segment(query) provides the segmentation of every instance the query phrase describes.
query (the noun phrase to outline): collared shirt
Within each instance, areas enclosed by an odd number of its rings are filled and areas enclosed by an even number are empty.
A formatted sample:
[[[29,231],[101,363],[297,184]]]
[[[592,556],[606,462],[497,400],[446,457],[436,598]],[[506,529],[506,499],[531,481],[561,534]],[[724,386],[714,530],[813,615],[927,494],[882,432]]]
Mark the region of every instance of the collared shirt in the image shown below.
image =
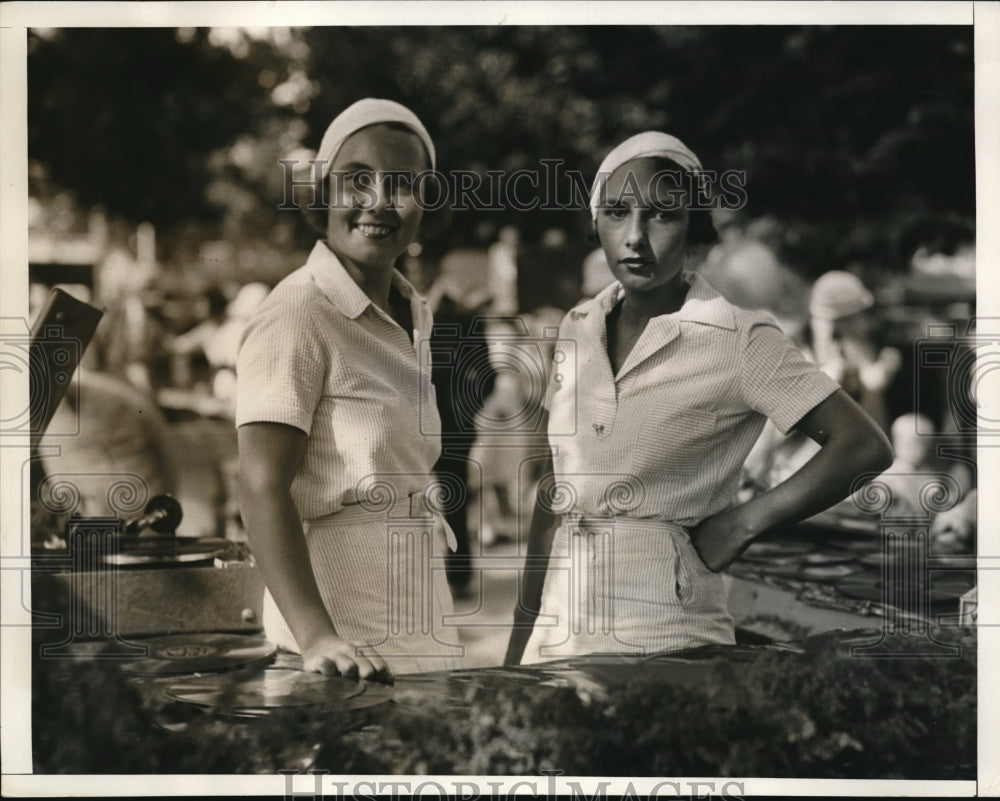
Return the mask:
[[[560,341],[571,343],[555,367],[548,389],[549,435],[557,481],[554,507],[587,515],[619,515],[668,521],[690,526],[729,506],[736,492],[740,468],[769,417],[784,434],[839,386],[800,353],[768,316],[731,305],[697,274],[686,274],[691,287],[679,311],[652,318],[615,376],[607,352],[606,317],[625,294],[618,281],[568,313],[560,326]]]
[[[257,310],[245,329],[238,357],[236,423],[271,422],[291,425],[309,434],[304,456],[290,490],[302,519],[321,518],[365,498],[373,500],[390,487],[398,500],[427,486],[440,450],[440,427],[428,361],[419,357],[431,335],[432,315],[425,301],[397,271],[393,275],[393,285],[409,300],[413,323],[412,337],[366,296],[325,243],[317,242],[305,265],[280,282]]]

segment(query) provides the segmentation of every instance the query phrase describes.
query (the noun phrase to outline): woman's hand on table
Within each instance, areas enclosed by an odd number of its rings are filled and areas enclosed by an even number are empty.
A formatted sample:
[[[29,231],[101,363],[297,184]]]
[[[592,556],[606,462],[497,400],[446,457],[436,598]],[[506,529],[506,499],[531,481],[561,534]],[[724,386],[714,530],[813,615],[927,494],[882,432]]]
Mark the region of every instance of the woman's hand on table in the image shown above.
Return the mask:
[[[364,646],[343,639],[335,635],[328,634],[321,636],[307,647],[302,648],[303,667],[306,672],[317,672],[329,676],[339,675],[351,678],[369,679],[392,684],[393,676],[384,660],[369,649],[366,655],[361,655],[360,650]]]

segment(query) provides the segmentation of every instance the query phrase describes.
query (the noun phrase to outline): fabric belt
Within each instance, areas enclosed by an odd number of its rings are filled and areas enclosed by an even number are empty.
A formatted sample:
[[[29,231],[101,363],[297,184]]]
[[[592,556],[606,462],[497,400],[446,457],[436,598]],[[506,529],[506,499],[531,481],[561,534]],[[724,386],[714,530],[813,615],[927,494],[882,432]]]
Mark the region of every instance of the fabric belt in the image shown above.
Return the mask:
[[[441,528],[450,551],[456,551],[458,543],[454,533],[444,517],[427,506],[425,492],[418,490],[396,499],[388,508],[381,509],[355,502],[346,504],[338,511],[327,515],[304,519],[303,522],[312,526],[349,525],[367,522],[378,522],[385,523],[394,520],[422,520],[430,523],[435,530]]]
[[[689,540],[687,528],[676,523],[646,518],[638,518],[623,516],[586,515],[577,513],[568,513],[563,516],[564,521],[570,528],[573,534],[591,533],[612,528],[617,525],[634,530],[657,531],[680,536],[685,540]]]
[[[693,574],[694,565],[690,564],[692,547],[687,528],[675,523],[645,518],[635,518],[624,516],[611,516],[587,515],[568,513],[563,518],[571,537],[601,534],[614,534],[613,528],[619,525],[623,529],[667,536],[672,541],[673,557],[673,578],[681,603],[688,603],[691,599],[695,578]]]

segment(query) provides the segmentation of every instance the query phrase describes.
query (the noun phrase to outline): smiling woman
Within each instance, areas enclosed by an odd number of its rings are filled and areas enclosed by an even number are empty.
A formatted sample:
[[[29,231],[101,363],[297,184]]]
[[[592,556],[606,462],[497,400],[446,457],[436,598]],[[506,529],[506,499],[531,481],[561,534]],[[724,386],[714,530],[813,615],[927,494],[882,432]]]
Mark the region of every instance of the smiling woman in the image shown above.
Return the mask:
[[[413,131],[400,126],[376,124],[348,137],[337,153],[331,167],[331,202],[327,218],[326,241],[331,250],[337,253],[362,288],[371,277],[385,273],[416,236],[422,217],[422,209],[413,193],[413,177],[428,169],[428,154]]]
[[[348,108],[330,124],[317,155],[331,189],[323,241],[317,242],[305,266],[281,281],[248,324],[239,355],[236,422],[239,428],[241,504],[249,540],[265,580],[264,630],[280,646],[302,654],[306,670],[379,678],[453,667],[458,647],[444,643],[436,628],[453,607],[443,570],[434,570],[431,563],[454,538],[443,519],[430,512],[423,498],[433,486],[433,466],[440,452],[440,432],[429,369],[419,358],[420,343],[431,335],[431,316],[426,302],[393,266],[416,236],[423,215],[404,177],[434,168],[435,150],[428,134],[413,112],[392,101],[365,99]]]

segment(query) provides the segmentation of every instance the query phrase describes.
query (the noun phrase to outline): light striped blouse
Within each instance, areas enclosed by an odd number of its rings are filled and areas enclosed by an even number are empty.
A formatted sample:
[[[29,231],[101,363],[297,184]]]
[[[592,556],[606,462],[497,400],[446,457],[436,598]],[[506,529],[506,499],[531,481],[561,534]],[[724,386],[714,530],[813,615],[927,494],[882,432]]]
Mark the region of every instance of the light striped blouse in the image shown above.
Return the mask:
[[[565,315],[558,337],[571,346],[560,349],[545,400],[550,413],[549,434],[558,485],[553,501],[557,510],[592,515],[616,515],[656,519],[691,526],[729,506],[737,490],[740,468],[768,418],[785,434],[808,412],[836,390],[839,385],[803,356],[768,316],[731,305],[695,273],[685,275],[691,286],[684,304],[677,312],[652,318],[617,375],[612,375],[607,349],[606,317],[622,297],[622,286],[617,282]]]
[[[426,302],[397,271],[392,278],[395,286],[410,301],[413,323],[413,342],[396,322],[371,302],[323,241],[316,244],[305,265],[278,283],[248,324],[241,342],[237,366],[236,426],[252,422],[276,422],[293,426],[309,434],[304,457],[290,490],[302,519],[322,518],[360,500],[363,495],[390,489],[400,501],[427,486],[440,449],[440,427],[428,359],[419,358],[431,334],[432,316]]]

